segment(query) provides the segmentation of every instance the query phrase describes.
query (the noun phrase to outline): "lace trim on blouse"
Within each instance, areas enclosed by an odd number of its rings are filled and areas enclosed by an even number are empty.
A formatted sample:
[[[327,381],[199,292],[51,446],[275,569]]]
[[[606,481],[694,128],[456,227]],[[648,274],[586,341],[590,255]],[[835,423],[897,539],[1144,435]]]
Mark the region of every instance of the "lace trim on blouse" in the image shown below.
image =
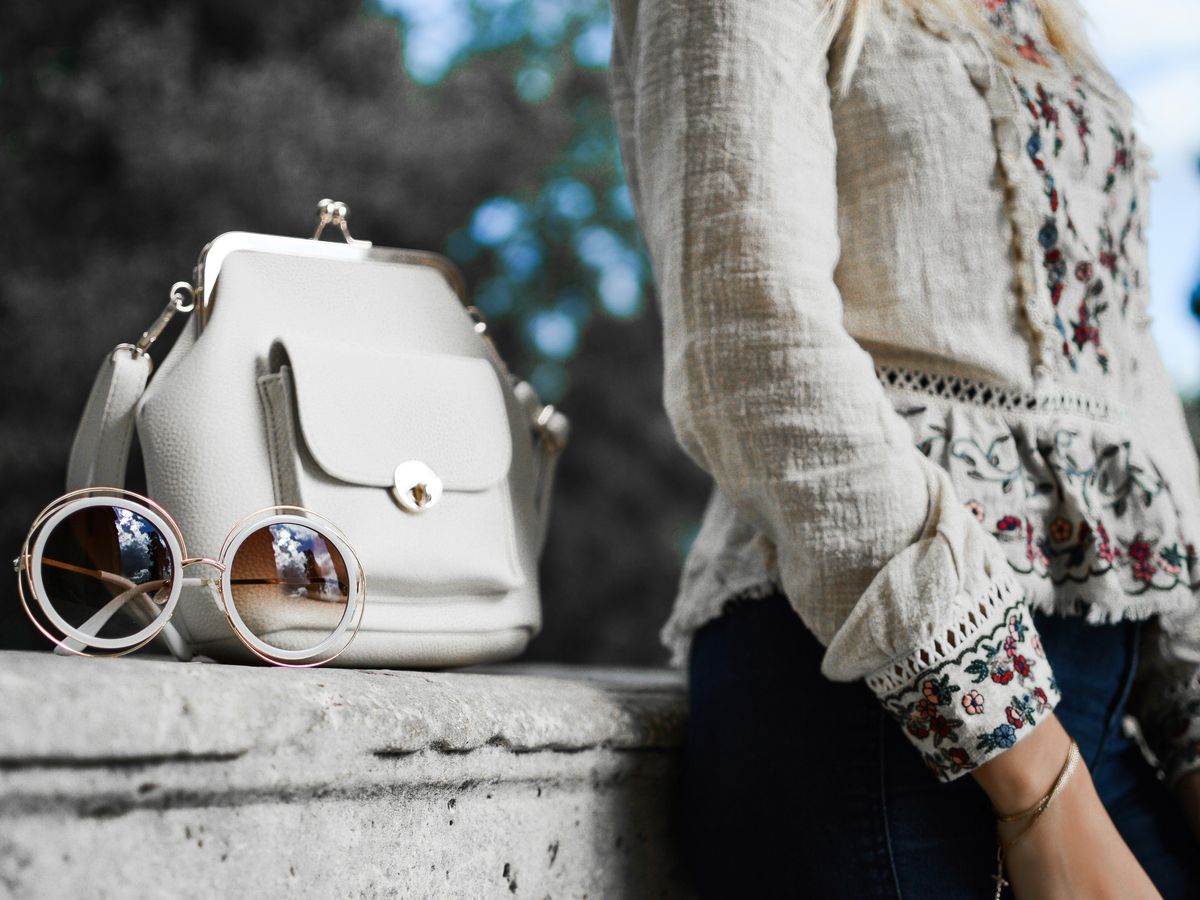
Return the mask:
[[[1082,414],[1093,418],[1104,419],[1109,417],[1109,404],[1102,398],[1081,392],[1057,390],[1051,393],[1038,393],[990,384],[958,375],[940,374],[896,366],[876,365],[875,374],[886,387],[920,392],[948,400],[969,403],[997,410],[1017,412],[1066,412]]]

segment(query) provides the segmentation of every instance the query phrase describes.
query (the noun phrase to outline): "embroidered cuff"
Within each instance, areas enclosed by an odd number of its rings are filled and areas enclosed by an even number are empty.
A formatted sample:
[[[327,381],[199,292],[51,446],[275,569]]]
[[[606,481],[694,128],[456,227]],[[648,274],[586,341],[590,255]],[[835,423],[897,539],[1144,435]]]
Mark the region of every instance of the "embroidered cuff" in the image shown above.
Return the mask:
[[[1012,580],[997,582],[944,637],[865,678],[867,683],[920,752],[927,765],[940,781],[949,782],[1016,744],[1061,698],[1022,590]]]
[[[1158,765],[1171,786],[1187,772],[1200,768],[1200,669],[1189,678],[1164,688],[1156,687],[1152,693],[1148,692],[1138,716],[1138,723],[1147,744],[1157,759]]]

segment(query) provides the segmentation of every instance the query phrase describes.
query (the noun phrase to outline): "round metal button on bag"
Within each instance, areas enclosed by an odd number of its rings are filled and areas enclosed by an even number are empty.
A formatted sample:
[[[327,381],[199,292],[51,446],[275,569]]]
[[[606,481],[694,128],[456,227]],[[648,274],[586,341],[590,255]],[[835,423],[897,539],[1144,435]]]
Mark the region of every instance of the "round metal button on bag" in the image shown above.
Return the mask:
[[[395,471],[392,492],[398,503],[407,510],[415,513],[425,511],[437,503],[443,493],[443,485],[441,480],[428,465],[418,460],[409,460],[399,464]]]

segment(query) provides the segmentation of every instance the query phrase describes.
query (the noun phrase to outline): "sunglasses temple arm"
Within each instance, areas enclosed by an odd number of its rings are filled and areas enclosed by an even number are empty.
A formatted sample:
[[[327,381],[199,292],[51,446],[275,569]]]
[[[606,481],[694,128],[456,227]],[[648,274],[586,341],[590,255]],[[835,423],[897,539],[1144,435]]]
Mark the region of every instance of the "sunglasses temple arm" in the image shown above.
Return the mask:
[[[152,619],[158,608],[146,595],[147,585],[135,585],[115,597],[80,626],[78,630],[89,636],[95,636],[113,616],[129,602],[134,601],[148,608]],[[175,627],[168,621],[163,627],[160,634],[173,656],[182,661],[190,661],[194,655]],[[86,645],[77,639],[68,636],[63,639],[53,652],[59,655],[76,655],[84,650]]]
[[[47,557],[42,557],[42,564],[95,578],[105,583],[115,585],[129,590],[138,586],[134,581],[119,574],[96,569],[90,569]]]
[[[180,661],[187,662],[193,660],[194,654],[189,645],[181,636],[178,629],[169,622],[164,625],[160,635],[175,658]]]
[[[91,637],[96,636],[109,620],[132,600],[146,600],[144,586],[136,585],[115,596],[88,619],[78,627],[79,631]],[[61,655],[75,655],[83,651],[86,645],[78,639],[66,636],[55,649],[55,653]]]

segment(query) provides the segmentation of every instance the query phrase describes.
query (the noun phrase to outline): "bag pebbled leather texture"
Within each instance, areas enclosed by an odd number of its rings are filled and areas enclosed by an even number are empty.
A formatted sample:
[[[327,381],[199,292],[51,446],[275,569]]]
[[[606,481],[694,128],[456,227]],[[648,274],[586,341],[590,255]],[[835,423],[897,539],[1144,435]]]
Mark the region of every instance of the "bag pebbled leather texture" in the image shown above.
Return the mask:
[[[149,493],[177,518],[191,555],[215,557],[230,526],[254,510],[277,504],[302,505],[326,517],[342,530],[362,561],[366,580],[366,604],[360,633],[334,664],[379,667],[444,667],[517,656],[542,626],[537,567],[541,543],[534,440],[523,404],[456,293],[441,272],[431,266],[403,262],[317,258],[254,250],[235,250],[224,259],[203,328],[195,316],[152,378],[137,410]],[[220,659],[249,661],[210,591],[189,585],[174,620],[195,651]],[[444,489],[436,503],[416,513],[403,508],[393,493],[396,466],[416,459],[438,476]],[[284,632],[294,625],[282,620],[270,626]]]

